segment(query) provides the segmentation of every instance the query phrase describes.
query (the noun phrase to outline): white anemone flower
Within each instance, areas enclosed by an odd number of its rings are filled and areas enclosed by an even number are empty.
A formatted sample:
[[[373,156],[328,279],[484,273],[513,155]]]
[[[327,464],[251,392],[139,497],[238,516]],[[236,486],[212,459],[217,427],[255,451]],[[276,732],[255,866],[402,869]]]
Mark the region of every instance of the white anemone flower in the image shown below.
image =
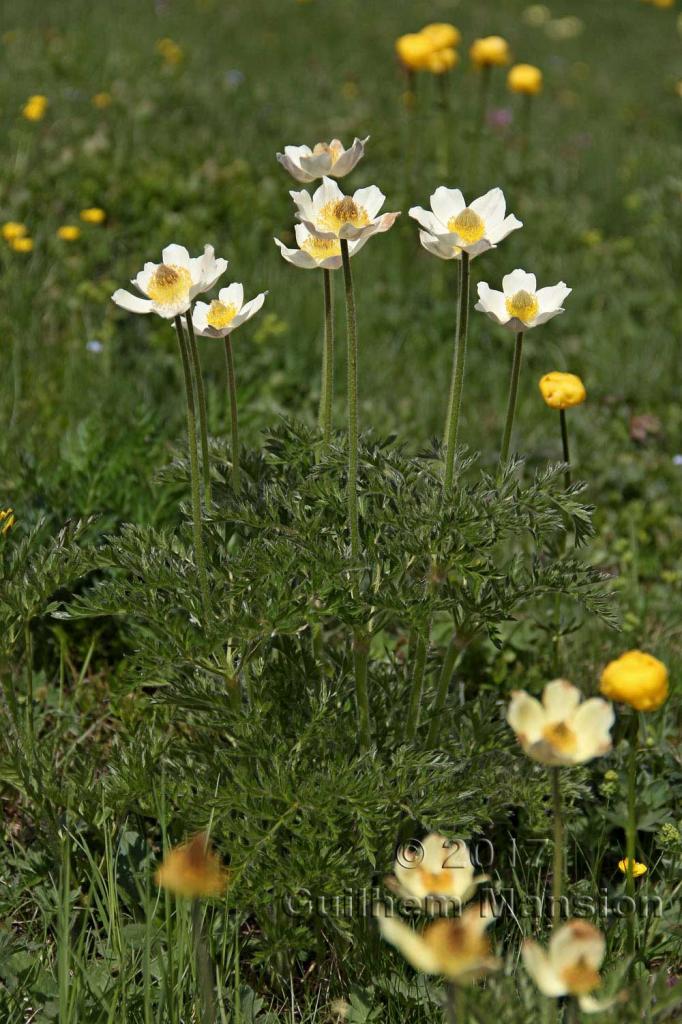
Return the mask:
[[[312,196],[305,190],[290,192],[297,207],[297,217],[312,234],[321,239],[357,241],[390,229],[399,215],[399,211],[378,215],[386,196],[374,185],[356,191],[352,197],[343,194],[335,181],[325,176],[322,184]]]
[[[242,283],[233,283],[219,291],[218,298],[210,303],[196,302],[192,312],[192,322],[196,333],[202,337],[223,338],[229,335],[239,326],[249,320],[260,310],[263,305],[267,292],[261,293],[248,302],[244,303],[244,291]]]
[[[612,744],[610,732],[615,720],[613,706],[601,698],[591,698],[581,703],[582,693],[567,680],[559,679],[545,685],[541,702],[524,691],[514,691],[507,713],[507,721],[515,733],[525,753],[531,758],[544,764],[557,767],[582,764],[610,751]]]
[[[504,277],[502,282],[503,292],[491,289],[487,283],[481,282],[478,286],[479,300],[474,309],[483,312],[496,323],[516,333],[524,332],[542,324],[564,312],[562,303],[572,290],[562,281],[554,285],[537,290],[536,276],[517,269]]]
[[[606,1009],[620,999],[619,995],[600,1002],[590,994],[602,983],[599,971],[605,957],[606,945],[604,935],[593,925],[583,920],[572,919],[552,933],[547,952],[535,941],[527,940],[521,948],[525,967],[540,991],[546,996],[556,998],[567,996],[576,997],[582,1010],[590,1014]]]
[[[475,875],[467,843],[461,840],[450,840],[437,833],[430,833],[418,843],[410,842],[399,849],[394,865],[394,874],[386,879],[386,884],[401,897],[420,901],[423,906],[428,906],[431,897],[450,899],[462,904],[467,902],[474,894],[479,883],[488,879],[487,875]]]
[[[307,146],[285,146],[284,153],[277,153],[277,160],[298,182],[309,183],[325,176],[337,178],[343,177],[352,171],[364,154],[364,147],[370,137],[363,139],[355,138],[351,147],[345,149],[341,141],[335,138],[329,143],[317,143],[312,150]]]
[[[514,215],[506,215],[506,201],[501,188],[495,188],[475,200],[468,207],[460,190],[439,186],[430,198],[431,211],[416,206],[409,210],[409,215],[418,222],[427,234],[420,233],[421,244],[431,253],[443,259],[459,258],[464,250],[472,259],[495,246],[513,231],[524,226]]]
[[[158,264],[148,262],[132,281],[146,298],[135,295],[123,289],[118,289],[112,296],[112,300],[121,307],[131,312],[142,314],[155,313],[166,319],[172,319],[188,310],[196,295],[210,290],[227,268],[227,260],[215,257],[213,245],[205,245],[203,256],[192,258],[185,247],[172,243],[162,250],[162,262]]]
[[[339,239],[332,239],[320,238],[312,234],[304,225],[299,223],[294,228],[297,241],[299,248],[288,248],[279,239],[275,238],[275,243],[279,248],[284,259],[296,266],[306,269],[338,270],[342,265],[341,245]],[[349,243],[349,253],[351,257],[363,247],[369,236],[365,236],[357,241]]]

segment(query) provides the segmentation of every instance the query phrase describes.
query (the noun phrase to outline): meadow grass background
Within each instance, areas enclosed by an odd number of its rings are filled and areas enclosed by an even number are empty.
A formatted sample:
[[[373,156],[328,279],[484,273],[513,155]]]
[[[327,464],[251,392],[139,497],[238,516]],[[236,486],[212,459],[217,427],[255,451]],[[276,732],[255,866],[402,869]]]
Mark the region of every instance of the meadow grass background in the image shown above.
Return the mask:
[[[268,288],[265,311],[235,336],[244,440],[251,445],[283,415],[315,421],[321,346],[322,277],[284,263],[271,239],[292,240],[291,182],[274,157],[287,144],[371,134],[366,156],[351,177],[352,189],[376,182],[402,216],[394,230],[373,240],[354,263],[361,349],[361,425],[383,435],[394,432],[415,452],[443,429],[452,350],[455,270],[419,249],[417,229],[406,213],[444,183],[475,196],[499,184],[525,228],[473,265],[473,279],[495,283],[517,265],[536,273],[541,285],[564,279],[573,289],[564,314],[527,338],[514,444],[532,466],[560,458],[558,422],[540,399],[536,380],[550,369],[570,370],[584,377],[589,401],[569,415],[577,473],[588,481],[587,500],[597,506],[597,533],[588,558],[613,573],[624,634],[588,630],[572,648],[581,673],[594,676],[609,653],[642,645],[667,661],[676,691],[664,725],[671,744],[679,743],[679,669],[682,652],[682,474],[681,335],[682,119],[682,39],[675,10],[661,11],[634,0],[576,0],[551,12],[581,18],[583,31],[561,41],[523,20],[526,4],[515,0],[310,0],[266,0],[90,3],[18,1],[3,11],[0,215],[27,224],[36,246],[29,256],[0,247],[3,301],[0,310],[0,506],[13,505],[23,530],[45,516],[53,533],[68,519],[98,512],[102,531],[126,522],[171,526],[177,521],[178,484],[157,477],[182,439],[185,416],[174,334],[163,321],[125,315],[109,297],[172,240],[197,251],[208,240],[231,261],[227,278],[244,281],[247,296]],[[6,1020],[158,1020],[155,990],[167,983],[149,928],[139,922],[157,896],[111,866],[129,856],[128,840],[112,833],[97,854],[57,847],[42,839],[39,810],[5,764],[1,964]],[[46,623],[36,635],[38,697],[46,729],[58,719],[68,739],[66,762],[91,757],[103,780],[112,735],[134,737],[147,710],[134,694],[116,688],[126,654],[115,630]],[[531,146],[524,162],[519,139],[520,103],[506,92],[503,73],[495,73],[491,108],[512,112],[508,127],[488,126],[476,175],[470,159],[478,80],[465,53],[474,36],[504,34],[518,60],[537,63],[545,73],[545,90],[533,105]],[[473,313],[460,438],[494,466],[502,429],[513,337]],[[433,80],[420,78],[415,109],[405,105],[406,84],[393,58],[394,37],[438,20],[454,21],[463,32],[462,61],[449,80],[449,112],[442,111]],[[110,989],[111,967],[87,916],[72,922],[68,860],[72,854],[89,872],[88,906],[124,964]],[[202,341],[212,434],[225,436],[228,424],[222,352]],[[318,1014],[328,995],[339,994],[332,978],[323,989],[272,996],[278,1014]],[[90,205],[107,210],[105,226],[84,225],[78,242],[62,242],[55,231]],[[535,640],[521,634],[487,667],[499,679]],[[343,319],[339,286],[336,425],[343,424]],[[49,98],[45,120],[29,125],[19,112],[32,92]],[[239,930],[233,948],[223,948],[220,967],[238,995]],[[184,50],[181,64],[167,68],[155,47],[161,37],[172,37]],[[256,1020],[257,963],[244,990],[243,1016]],[[189,945],[187,919],[180,912],[174,923],[180,965]],[[374,1012],[365,988],[353,1004],[358,1022]],[[101,90],[111,93],[112,105],[100,111],[90,101]],[[138,851],[129,861],[142,869],[150,854]],[[189,967],[176,984],[192,991]],[[107,832],[105,810],[100,821],[81,823]],[[153,795],[162,824],[164,792]]]

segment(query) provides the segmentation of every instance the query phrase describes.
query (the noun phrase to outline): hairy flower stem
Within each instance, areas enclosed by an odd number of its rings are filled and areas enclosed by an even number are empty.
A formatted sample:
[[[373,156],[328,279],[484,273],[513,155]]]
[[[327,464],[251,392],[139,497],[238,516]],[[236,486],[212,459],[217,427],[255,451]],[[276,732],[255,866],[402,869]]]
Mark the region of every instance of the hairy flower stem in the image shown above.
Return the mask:
[[[552,883],[552,923],[554,929],[560,924],[564,869],[563,864],[564,826],[560,781],[560,769],[555,767],[549,767],[552,795],[552,805],[554,824],[553,872]]]
[[[188,446],[190,463],[193,525],[195,556],[204,614],[208,614],[210,603],[202,530],[202,516],[195,415],[193,389],[189,353],[180,316],[174,319],[181,355],[186,393]]]
[[[432,747],[436,746],[439,736],[441,720],[445,706],[450,683],[459,652],[456,634],[453,634],[447,649],[439,677],[435,702],[427,739],[427,746]]]
[[[467,252],[462,252],[460,264],[459,297],[455,349],[445,433],[446,461],[444,485],[446,493],[452,488],[462,395],[466,356],[469,310],[470,260]]]
[[[324,343],[322,367],[322,383],[318,422],[323,431],[324,443],[329,444],[331,438],[332,424],[332,412],[334,381],[334,322],[333,299],[333,282],[331,270],[323,269],[324,295]]]
[[[33,666],[33,649],[31,632],[30,627],[30,620],[26,619],[24,623],[24,633],[26,665],[27,688],[26,705],[26,728],[29,744],[31,756],[34,757],[35,753],[34,705]]]
[[[197,899],[193,899],[191,907],[192,926],[197,982],[199,991],[200,1017],[202,1024],[215,1024],[216,1018],[216,1013],[214,991],[210,958],[206,944],[203,929],[201,902]]]
[[[521,363],[524,332],[519,332],[516,337],[506,417],[500,457],[502,463],[506,461],[508,457],[516,407]]]
[[[407,718],[405,736],[406,742],[414,742],[419,725],[423,692],[425,671],[429,642],[429,630],[418,635]]]
[[[571,477],[570,454],[568,437],[566,413],[565,409],[560,409],[560,422],[564,462],[566,463],[567,467],[564,473],[564,482],[567,489],[571,486]]]
[[[628,755],[627,802],[626,847],[626,895],[633,900],[635,892],[634,870],[636,847],[637,821],[636,806],[637,754],[639,731],[639,722],[637,712],[633,710],[629,724],[628,735],[629,748]],[[631,910],[627,917],[627,951],[631,956],[636,952],[635,913]]]
[[[232,472],[232,483],[234,492],[239,494],[240,486],[240,467],[239,460],[240,456],[238,418],[236,381],[233,350],[230,334],[224,338],[230,410],[231,424]]]
[[[185,320],[187,327],[187,336],[189,340],[189,350],[195,384],[199,417],[200,436],[202,456],[202,466],[204,493],[204,500],[207,507],[211,504],[212,497],[207,419],[205,392],[200,357],[193,325],[191,306],[187,313]]]

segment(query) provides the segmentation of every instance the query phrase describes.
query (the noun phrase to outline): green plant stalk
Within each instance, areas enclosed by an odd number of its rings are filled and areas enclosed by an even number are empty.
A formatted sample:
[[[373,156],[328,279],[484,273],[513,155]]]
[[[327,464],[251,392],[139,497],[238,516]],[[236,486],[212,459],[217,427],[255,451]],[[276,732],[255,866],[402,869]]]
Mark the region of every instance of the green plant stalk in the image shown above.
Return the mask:
[[[71,878],[70,842],[68,834],[65,830],[61,836],[62,852],[59,891],[58,936],[57,953],[59,1020],[68,1024],[71,1018],[70,1011],[70,994],[72,990],[70,974],[71,956],[70,882]]]
[[[500,462],[505,462],[508,457],[517,400],[524,332],[519,332],[516,337],[512,369],[505,424],[500,457]]]
[[[323,433],[325,444],[329,444],[332,430],[332,417],[334,382],[334,321],[333,298],[333,282],[331,270],[323,269],[324,298],[324,342],[322,366],[322,385],[318,420]]]
[[[434,747],[438,741],[442,714],[446,703],[450,683],[459,652],[456,634],[453,634],[447,649],[439,677],[436,696],[433,708],[433,713],[427,737],[427,746]]]
[[[429,643],[429,630],[424,634],[419,633],[417,641],[415,660],[412,679],[405,734],[406,742],[414,742],[419,725],[424,683],[425,670]]]
[[[201,500],[199,474],[195,416],[191,370],[186,340],[184,334],[181,318],[177,316],[175,322],[182,362],[186,394],[188,446],[190,463],[193,525],[195,556],[204,614],[208,614],[210,602],[203,541]]]
[[[368,750],[371,743],[371,725],[368,684],[369,637],[361,630],[355,629],[353,636],[353,650],[355,685],[357,710],[359,744],[362,751]]]
[[[34,696],[33,673],[33,650],[30,626],[30,620],[26,619],[24,623],[24,633],[26,664],[27,696],[26,697],[26,728],[30,750],[31,758],[35,760],[35,738],[34,715]]]
[[[629,724],[628,733],[629,750],[628,756],[627,797],[626,852],[626,895],[634,900],[635,889],[634,866],[635,861],[637,826],[636,799],[637,767],[637,754],[639,731],[639,722],[637,712],[633,710]],[[627,952],[632,956],[636,951],[636,940],[635,917],[634,913],[628,913],[627,922]]]
[[[452,981],[448,981],[446,985],[446,1014],[448,1024],[466,1024],[466,990]]]
[[[193,899],[191,906],[192,928],[194,947],[197,981],[199,990],[202,1024],[215,1024],[216,1017],[215,999],[211,963],[204,935],[203,928],[201,902],[197,899]]]
[[[341,239],[341,248],[344,274],[347,328],[348,451],[348,475],[347,490],[348,512],[351,546],[351,556],[354,563],[360,556],[360,546],[357,487],[358,449],[359,428],[358,419],[358,354],[357,319],[349,251],[347,239]]]
[[[229,333],[224,339],[230,410],[231,426],[232,470],[232,481],[234,493],[239,493],[240,487],[240,467],[239,460],[240,456],[236,377],[232,344]]]
[[[187,336],[189,340],[189,350],[195,384],[199,417],[200,434],[202,457],[202,468],[204,488],[204,500],[207,506],[211,505],[212,497],[206,404],[205,391],[199,351],[196,340],[192,317],[192,306],[186,314],[185,320],[187,327]]]
[[[460,260],[459,297],[455,349],[445,433],[446,458],[445,477],[444,481],[446,493],[451,490],[454,473],[454,464],[458,434],[466,356],[469,308],[470,270],[469,254],[463,252]]]
[[[560,781],[560,769],[555,767],[549,767],[552,796],[552,803],[554,822],[553,874],[552,883],[552,922],[554,929],[561,923],[561,906],[563,887],[563,875],[564,871],[563,860],[564,826]]]
[[[566,409],[559,409],[563,454],[563,459],[567,466],[567,468],[564,473],[564,482],[567,489],[571,486],[571,476],[570,455],[567,426]]]

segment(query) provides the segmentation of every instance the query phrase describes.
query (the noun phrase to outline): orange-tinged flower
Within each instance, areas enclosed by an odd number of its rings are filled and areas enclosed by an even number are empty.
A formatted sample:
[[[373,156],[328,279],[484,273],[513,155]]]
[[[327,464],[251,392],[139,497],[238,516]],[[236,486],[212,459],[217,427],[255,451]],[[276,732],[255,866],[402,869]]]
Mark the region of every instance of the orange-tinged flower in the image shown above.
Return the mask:
[[[222,895],[227,886],[229,878],[228,871],[222,866],[219,856],[210,848],[207,833],[199,833],[189,841],[168,851],[156,873],[155,880],[158,886],[165,888],[179,896],[195,899],[201,897],[216,897]]]
[[[472,63],[478,68],[483,68],[497,66],[505,66],[511,62],[511,55],[508,43],[502,36],[489,36],[476,39],[471,46],[469,53]]]
[[[586,392],[583,382],[577,375],[557,371],[553,371],[544,375],[539,382],[539,388],[545,402],[550,408],[563,410],[583,403],[586,398]]]
[[[600,683],[600,690],[608,699],[627,704],[637,710],[646,712],[658,710],[668,697],[669,687],[668,670],[662,662],[648,653],[638,650],[630,650],[609,663],[602,672]]]
[[[507,81],[507,85],[510,91],[515,93],[527,95],[537,95],[542,91],[543,83],[543,73],[538,67],[528,64],[522,63],[513,66],[508,73]]]

